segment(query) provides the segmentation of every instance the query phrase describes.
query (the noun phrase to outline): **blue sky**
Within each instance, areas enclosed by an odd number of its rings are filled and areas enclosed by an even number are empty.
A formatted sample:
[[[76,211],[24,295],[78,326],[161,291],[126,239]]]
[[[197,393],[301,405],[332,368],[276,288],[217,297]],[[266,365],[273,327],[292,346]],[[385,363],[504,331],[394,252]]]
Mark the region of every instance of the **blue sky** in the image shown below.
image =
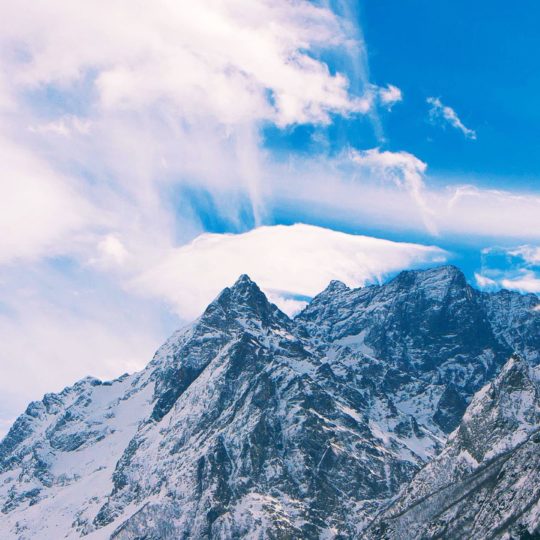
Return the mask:
[[[394,80],[408,98],[387,120],[386,131],[394,147],[406,148],[428,162],[433,175],[469,176],[482,183],[508,187],[508,181],[528,189],[537,189],[537,177],[540,160],[538,153],[537,126],[540,119],[540,106],[536,97],[540,89],[540,39],[535,22],[540,14],[540,6],[530,0],[514,5],[506,2],[424,1],[403,2],[383,0],[366,2],[362,11],[366,39],[369,48],[371,72],[374,80]],[[452,131],[442,132],[425,123],[425,96],[439,96],[458,111],[465,124],[474,127],[478,134],[476,144],[469,144]]]
[[[540,37],[536,28],[540,7],[530,0],[519,3],[409,0],[323,0],[316,2],[279,0],[191,1],[140,3],[138,10],[127,0],[80,4],[71,0],[52,0],[44,4],[23,0],[21,4],[0,6],[0,161],[3,165],[0,207],[0,431],[27,402],[90,373],[106,379],[142,367],[169,332],[196,316],[219,290],[247,271],[282,308],[292,313],[334,277],[356,287],[387,279],[402,269],[451,262],[461,267],[472,285],[490,290],[506,287],[530,293],[540,292],[540,156],[537,124],[540,116]]]

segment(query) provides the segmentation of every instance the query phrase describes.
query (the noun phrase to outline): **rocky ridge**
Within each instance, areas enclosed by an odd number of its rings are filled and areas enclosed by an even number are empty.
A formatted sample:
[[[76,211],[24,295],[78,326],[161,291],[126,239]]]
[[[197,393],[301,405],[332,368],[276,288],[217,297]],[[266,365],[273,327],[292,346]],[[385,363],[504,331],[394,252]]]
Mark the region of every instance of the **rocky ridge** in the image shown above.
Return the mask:
[[[503,291],[489,295],[471,288],[458,268],[449,266],[402,273],[385,285],[353,289],[334,281],[292,321],[274,306],[246,275],[224,290],[195,322],[173,334],[143,371],[106,383],[90,378],[30,405],[0,444],[0,528],[5,538],[225,538],[358,538],[386,526],[391,536],[394,516],[440,488],[441,474],[425,472],[447,458],[454,485],[502,456],[534,450],[536,384],[529,373],[540,361],[540,321],[538,297]],[[496,407],[481,387],[495,380],[497,389],[512,384],[516,370],[523,375],[521,392],[532,400],[529,409],[520,409],[516,394],[502,389]],[[486,444],[470,447],[470,459],[455,445],[468,433]],[[390,510],[388,504],[404,489],[410,498],[398,498]],[[519,526],[534,529],[533,518],[519,521]],[[493,410],[515,411],[507,421]],[[513,353],[521,358],[500,369]],[[381,524],[369,523],[381,512]],[[481,409],[485,424],[475,420]],[[486,429],[494,438],[484,441]]]
[[[538,372],[518,357],[512,357],[495,380],[487,385],[476,394],[457,429],[451,434],[443,451],[424,467],[405,488],[391,506],[378,516],[365,533],[366,538],[394,540],[449,538],[473,538],[481,540],[493,538],[532,538],[540,535],[540,392]]]

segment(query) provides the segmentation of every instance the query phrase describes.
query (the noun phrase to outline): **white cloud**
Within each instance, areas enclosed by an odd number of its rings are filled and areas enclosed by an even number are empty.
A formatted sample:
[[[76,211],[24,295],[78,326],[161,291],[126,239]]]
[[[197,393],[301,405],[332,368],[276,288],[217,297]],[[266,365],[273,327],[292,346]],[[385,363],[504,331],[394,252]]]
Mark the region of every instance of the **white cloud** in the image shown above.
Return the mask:
[[[82,191],[73,186],[72,177],[56,172],[44,159],[29,150],[2,137],[0,132],[0,161],[3,170],[0,183],[0,263],[23,258],[33,259],[72,248],[77,238],[90,221],[99,224],[99,216]]]
[[[25,0],[16,7],[6,1],[0,7],[0,156],[11,176],[0,179],[0,215],[6,214],[10,233],[0,246],[0,260],[69,252],[85,259],[99,258],[99,239],[108,234],[120,234],[127,249],[140,259],[151,256],[158,244],[166,246],[193,236],[201,227],[191,216],[178,216],[163,193],[176,185],[191,186],[210,191],[218,210],[237,228],[245,227],[245,197],[250,201],[254,222],[264,219],[264,168],[267,156],[261,148],[259,126],[268,122],[281,126],[303,123],[327,124],[333,114],[348,115],[367,112],[372,103],[365,96],[349,93],[350,82],[342,73],[332,73],[320,57],[322,50],[338,50],[352,42],[344,21],[329,11],[306,1],[239,0],[234,2],[203,0],[198,2],[158,0],[150,6],[140,1],[115,0],[91,2],[55,0],[42,4]]]
[[[479,273],[475,273],[474,275],[476,283],[477,283],[479,287],[483,289],[486,288],[490,288],[497,287],[497,282],[494,280],[490,278]]]
[[[169,301],[182,318],[192,318],[197,316],[222,288],[233,283],[241,273],[246,273],[263,288],[276,303],[289,312],[299,308],[299,303],[288,300],[295,296],[312,297],[326,287],[330,280],[338,279],[350,286],[361,286],[368,282],[380,280],[389,273],[416,265],[444,261],[448,253],[436,247],[407,243],[399,243],[370,237],[347,234],[309,225],[298,224],[291,226],[262,227],[243,234],[203,234],[187,245],[172,251],[168,257],[134,281],[134,286],[137,290]]]
[[[431,120],[438,120],[442,119],[454,128],[460,131],[467,138],[474,140],[477,138],[475,131],[465,126],[454,109],[443,104],[439,98],[433,97],[427,98],[427,102],[431,107],[429,113]]]
[[[508,255],[516,257],[521,257],[527,265],[540,265],[540,246],[522,245],[507,251]]]
[[[383,87],[379,88],[379,98],[383,105],[390,109],[395,103],[403,101],[402,91],[397,87],[389,83],[386,88]]]
[[[432,218],[432,212],[425,199],[424,192],[424,174],[428,165],[415,156],[407,152],[401,152],[381,151],[377,148],[364,151],[352,151],[351,158],[353,162],[362,167],[366,167],[374,171],[383,179],[392,180],[398,187],[405,187],[410,194],[417,205],[423,218],[425,226],[431,233],[436,234],[437,231]]]
[[[532,245],[521,245],[517,247],[490,247],[482,249],[482,275],[484,279],[477,281],[481,287],[495,287],[516,290],[526,293],[540,293],[540,247]]]
[[[70,136],[73,132],[84,134],[89,134],[91,127],[91,123],[89,120],[85,120],[73,115],[66,115],[56,120],[29,126],[31,132],[57,135],[64,136]]]
[[[371,227],[387,231],[437,234],[441,237],[489,242],[505,240],[505,242],[538,242],[540,238],[540,196],[532,193],[485,189],[470,185],[448,184],[443,176],[433,183],[425,172],[425,162],[405,152],[386,152],[375,149],[369,151],[344,153],[334,159],[291,159],[271,171],[274,190],[270,203],[277,208],[293,209],[299,220],[332,223],[339,227]],[[408,183],[403,179],[406,172]]]
[[[45,5],[23,0],[18,9],[8,3],[3,3],[1,33],[3,47],[12,53],[4,55],[17,86],[30,88],[50,84],[63,88],[83,82],[85,77],[90,77],[102,107],[138,110],[147,106],[162,103],[175,108],[179,116],[194,118],[210,115],[227,124],[263,119],[283,125],[301,122],[327,122],[329,112],[347,113],[365,109],[363,104],[350,98],[347,91],[347,81],[341,74],[331,75],[325,64],[315,59],[309,52],[321,47],[344,45],[347,37],[337,18],[328,10],[319,8],[308,2],[268,1],[215,2],[208,0],[198,2],[157,0],[150,9],[144,2],[130,2],[126,0],[98,1],[91,4],[61,0],[52,0]]]
[[[124,265],[129,258],[129,253],[124,245],[118,237],[113,234],[108,234],[98,242],[97,249],[100,256],[96,259],[91,259],[90,263],[101,267],[118,266]]]
[[[471,185],[463,185],[454,187],[449,186],[438,194],[439,203],[436,213],[447,231],[493,238],[501,237],[506,238],[529,239],[540,238],[540,196],[530,193],[523,193],[500,190],[481,189]]]
[[[502,287],[509,289],[518,290],[522,292],[533,293],[540,293],[540,278],[537,277],[535,273],[530,271],[526,271],[521,273],[518,277],[502,279],[500,283],[501,283]]]

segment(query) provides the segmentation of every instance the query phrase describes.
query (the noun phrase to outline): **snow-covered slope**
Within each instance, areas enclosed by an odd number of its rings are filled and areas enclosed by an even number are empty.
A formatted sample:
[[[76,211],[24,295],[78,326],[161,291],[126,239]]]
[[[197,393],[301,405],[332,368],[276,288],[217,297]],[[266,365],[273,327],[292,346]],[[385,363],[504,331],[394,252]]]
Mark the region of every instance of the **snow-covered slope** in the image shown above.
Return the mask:
[[[421,470],[390,507],[368,529],[365,535],[372,539],[463,538],[487,539],[492,538],[531,538],[540,532],[540,393],[537,377],[529,365],[517,357],[512,357],[495,380],[487,385],[476,394],[456,431],[452,433],[443,451]]]
[[[539,363],[537,296],[505,292],[490,296],[470,288],[456,267],[442,267],[426,271],[404,272],[385,285],[352,290],[334,281],[293,321],[271,304],[248,276],[242,276],[233,287],[225,289],[194,323],[176,333],[160,348],[144,371],[105,383],[89,378],[27,407],[0,445],[0,537],[21,539],[80,538],[154,539],[171,538],[357,538],[374,517],[445,444],[448,433],[459,424],[473,393],[494,377],[514,349],[522,355],[524,370]],[[469,462],[481,463],[495,447],[504,452],[525,441],[537,423],[536,413],[520,408],[514,438],[501,437],[486,450],[476,449]],[[517,406],[515,400],[500,401],[509,412]],[[468,409],[467,416],[479,408],[478,396]]]

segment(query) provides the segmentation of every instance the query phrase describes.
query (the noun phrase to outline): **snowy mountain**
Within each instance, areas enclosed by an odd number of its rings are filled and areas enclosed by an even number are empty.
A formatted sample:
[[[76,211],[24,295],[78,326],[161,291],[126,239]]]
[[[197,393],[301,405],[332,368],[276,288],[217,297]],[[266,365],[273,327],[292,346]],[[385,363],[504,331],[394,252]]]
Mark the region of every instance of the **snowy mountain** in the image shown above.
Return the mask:
[[[369,538],[403,540],[421,538],[538,538],[540,527],[540,394],[537,375],[529,365],[517,357],[512,357],[495,380],[477,393],[468,408],[458,428],[451,434],[443,451],[421,470],[393,503],[369,528],[365,534]]]
[[[448,266],[422,271],[405,271],[385,285],[353,289],[334,281],[293,320],[276,308],[246,275],[221,293],[195,322],[173,334],[143,371],[106,383],[88,377],[71,387],[29,405],[0,444],[0,530],[2,538],[30,539],[71,538],[157,539],[172,538],[357,538],[383,530],[398,531],[394,516],[425,497],[482,471],[485,464],[512,455],[504,464],[524,476],[525,452],[534,452],[534,432],[538,424],[537,389],[533,369],[540,361],[540,317],[538,297],[503,291],[491,295],[472,289],[458,269]],[[540,483],[523,485],[521,499],[528,505]],[[431,517],[422,515],[417,521],[418,531],[429,530]],[[532,521],[521,520],[520,526],[534,528]],[[514,352],[523,360],[506,361]]]

